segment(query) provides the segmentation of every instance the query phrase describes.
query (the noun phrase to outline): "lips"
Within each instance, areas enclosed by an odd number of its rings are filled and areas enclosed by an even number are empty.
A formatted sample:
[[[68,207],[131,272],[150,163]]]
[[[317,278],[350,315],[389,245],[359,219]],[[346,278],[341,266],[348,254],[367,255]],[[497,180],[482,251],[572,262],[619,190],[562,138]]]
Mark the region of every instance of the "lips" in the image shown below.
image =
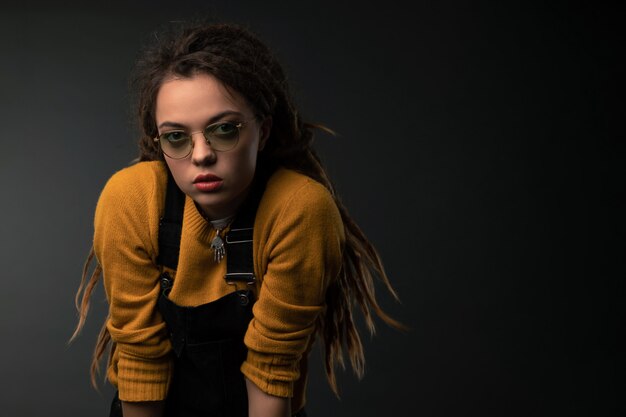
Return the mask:
[[[222,178],[212,174],[198,174],[193,181],[194,184],[204,182],[209,182],[222,181]]]
[[[196,176],[193,182],[196,189],[201,192],[213,192],[217,191],[221,188],[223,181],[221,178],[212,174],[201,174]]]

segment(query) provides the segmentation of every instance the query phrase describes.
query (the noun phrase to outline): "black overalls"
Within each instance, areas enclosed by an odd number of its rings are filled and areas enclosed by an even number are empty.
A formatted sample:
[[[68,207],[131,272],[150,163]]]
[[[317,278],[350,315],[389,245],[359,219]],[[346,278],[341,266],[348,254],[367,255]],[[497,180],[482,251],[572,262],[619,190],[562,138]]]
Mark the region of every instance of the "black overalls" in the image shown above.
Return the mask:
[[[158,302],[158,308],[166,323],[172,345],[174,357],[174,371],[165,405],[165,417],[248,417],[247,391],[244,377],[239,368],[248,354],[243,339],[252,316],[252,306],[254,302],[254,295],[251,289],[255,282],[252,249],[253,226],[257,208],[264,188],[264,181],[257,181],[247,200],[239,211],[225,239],[227,268],[226,281],[234,286],[235,291],[217,300],[195,307],[180,307],[167,298],[174,280],[166,271],[160,277],[161,291]],[[177,270],[185,197],[169,173],[166,197],[165,212],[159,226],[159,265]],[[122,417],[121,404],[116,393],[111,408],[110,417]],[[294,416],[307,417],[303,409]]]

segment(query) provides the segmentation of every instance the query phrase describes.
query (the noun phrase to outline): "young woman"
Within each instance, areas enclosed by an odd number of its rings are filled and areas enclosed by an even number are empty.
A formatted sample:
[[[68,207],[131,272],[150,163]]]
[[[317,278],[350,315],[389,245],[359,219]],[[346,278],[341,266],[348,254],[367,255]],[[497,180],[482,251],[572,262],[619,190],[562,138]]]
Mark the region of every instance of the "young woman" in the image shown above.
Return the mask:
[[[190,26],[165,35],[139,60],[137,73],[138,111],[143,130],[139,162],[116,173],[104,187],[96,208],[94,242],[76,299],[80,317],[75,336],[83,326],[92,290],[102,274],[110,312],[100,335],[92,364],[92,379],[107,345],[112,341],[107,376],[118,391],[110,415],[139,416],[304,416],[307,356],[317,333],[324,340],[327,378],[335,391],[334,363],[342,363],[344,344],[354,370],[361,376],[364,362],[362,347],[350,310],[357,303],[373,331],[370,309],[392,326],[400,326],[380,309],[374,296],[373,276],[378,276],[395,297],[376,252],[338,199],[311,145],[314,128],[325,128],[304,122],[293,105],[283,70],[265,45],[246,29],[230,24]],[[88,265],[95,254],[98,264],[88,280]]]

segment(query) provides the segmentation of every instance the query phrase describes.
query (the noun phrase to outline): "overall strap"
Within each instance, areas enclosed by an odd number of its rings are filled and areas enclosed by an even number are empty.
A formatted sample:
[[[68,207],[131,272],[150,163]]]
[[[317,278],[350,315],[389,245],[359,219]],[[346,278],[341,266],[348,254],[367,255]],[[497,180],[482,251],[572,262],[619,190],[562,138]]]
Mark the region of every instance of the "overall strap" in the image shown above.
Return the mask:
[[[159,251],[157,262],[159,265],[168,267],[174,270],[177,269],[178,264],[183,215],[185,202],[185,195],[179,188],[175,182],[172,175],[168,169],[167,185],[164,212],[164,214],[159,223],[159,235],[158,239]]]
[[[227,267],[227,272],[224,278],[228,284],[233,284],[239,282],[251,285],[255,282],[253,258],[253,230],[257,209],[265,188],[266,181],[264,175],[258,175],[252,186],[250,193],[237,214],[225,239]]]

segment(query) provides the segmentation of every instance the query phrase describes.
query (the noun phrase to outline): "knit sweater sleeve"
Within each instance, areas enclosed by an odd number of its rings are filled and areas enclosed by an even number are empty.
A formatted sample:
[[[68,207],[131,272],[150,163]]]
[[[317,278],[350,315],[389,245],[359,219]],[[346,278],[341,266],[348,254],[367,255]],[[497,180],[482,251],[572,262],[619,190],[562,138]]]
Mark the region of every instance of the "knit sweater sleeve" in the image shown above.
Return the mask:
[[[257,218],[267,219],[263,225],[255,224],[255,233],[260,233],[259,247],[254,249],[263,274],[258,299],[253,309],[254,315],[244,339],[249,354],[241,369],[245,376],[266,393],[282,397],[293,397],[294,383],[300,376],[299,363],[315,330],[316,320],[324,308],[325,294],[329,283],[335,279],[340,269],[344,239],[343,226],[339,212],[329,192],[320,184],[307,178],[304,182],[299,178],[298,188],[283,183],[273,186],[279,190],[273,193],[271,183],[264,199],[272,201],[276,195],[274,207],[268,209],[263,206],[273,205],[263,200]]]
[[[140,163],[117,173],[109,180],[102,192],[97,205],[95,216],[94,248],[98,260],[103,269],[104,286],[110,307],[110,314],[106,325],[116,346],[108,372],[109,380],[118,387],[120,399],[127,401],[140,401],[161,400],[166,397],[171,373],[172,364],[168,354],[171,349],[164,323],[156,308],[159,289],[159,270],[155,263],[159,215],[159,202],[163,200],[163,188],[158,185],[164,181],[164,174],[157,163]]]

